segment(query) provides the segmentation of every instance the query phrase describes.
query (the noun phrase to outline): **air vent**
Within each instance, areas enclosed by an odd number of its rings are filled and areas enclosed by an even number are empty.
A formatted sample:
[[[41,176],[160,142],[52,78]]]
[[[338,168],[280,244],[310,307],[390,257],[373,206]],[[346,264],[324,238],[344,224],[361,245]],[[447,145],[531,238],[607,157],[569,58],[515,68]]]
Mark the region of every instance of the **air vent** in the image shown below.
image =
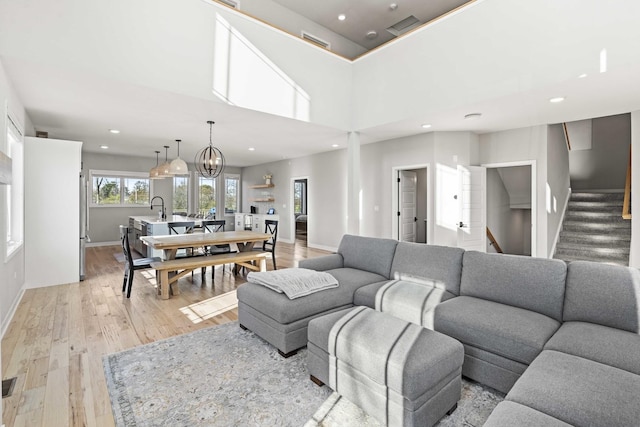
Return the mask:
[[[302,31],[301,36],[302,38],[315,44],[316,45],[326,49],[330,50],[330,43],[323,40],[304,31]]]
[[[387,28],[387,31],[396,36],[399,36],[421,25],[421,22],[415,16],[411,15],[406,18]]]
[[[2,380],[2,398],[9,397],[12,393],[17,379],[18,378],[14,377],[13,378]]]
[[[235,9],[239,9],[239,5],[240,6],[238,1],[230,0],[216,0],[230,7]]]

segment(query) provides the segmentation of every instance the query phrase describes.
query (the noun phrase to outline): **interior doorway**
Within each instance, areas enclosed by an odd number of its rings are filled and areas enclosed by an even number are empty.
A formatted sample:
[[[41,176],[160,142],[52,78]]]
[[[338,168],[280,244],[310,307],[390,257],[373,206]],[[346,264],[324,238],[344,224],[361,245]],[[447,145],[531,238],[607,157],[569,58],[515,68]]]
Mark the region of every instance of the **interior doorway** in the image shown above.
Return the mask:
[[[393,207],[392,212],[393,218],[392,237],[402,241],[421,243],[428,243],[428,165],[412,166],[393,168]]]
[[[307,245],[308,241],[309,218],[308,203],[308,187],[309,181],[307,177],[301,177],[292,179],[292,191],[293,199],[292,203],[293,209],[293,218],[292,218],[294,242],[296,244]]]
[[[524,162],[482,165],[486,167],[486,216],[487,228],[495,240],[495,243],[487,239],[487,252],[492,253],[499,252],[498,247],[503,253],[530,256],[536,251],[536,199],[535,162]]]

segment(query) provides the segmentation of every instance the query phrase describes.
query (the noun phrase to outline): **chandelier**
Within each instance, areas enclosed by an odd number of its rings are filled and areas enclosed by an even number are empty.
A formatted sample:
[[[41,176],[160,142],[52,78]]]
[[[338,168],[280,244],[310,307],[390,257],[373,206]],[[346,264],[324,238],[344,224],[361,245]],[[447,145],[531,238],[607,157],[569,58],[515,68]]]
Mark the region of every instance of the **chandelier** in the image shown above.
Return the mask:
[[[201,176],[207,178],[214,178],[219,176],[223,172],[225,165],[225,159],[223,153],[217,148],[212,145],[212,129],[213,121],[207,121],[210,127],[210,132],[209,145],[198,152],[195,157],[194,161],[196,169]]]

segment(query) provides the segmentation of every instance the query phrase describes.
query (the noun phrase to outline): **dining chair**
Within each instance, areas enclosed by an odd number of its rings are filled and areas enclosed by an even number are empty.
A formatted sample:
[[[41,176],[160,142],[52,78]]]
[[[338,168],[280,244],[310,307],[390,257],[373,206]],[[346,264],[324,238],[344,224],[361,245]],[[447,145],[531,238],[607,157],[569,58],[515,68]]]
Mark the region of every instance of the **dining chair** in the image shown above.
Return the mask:
[[[122,225],[119,226],[120,232],[120,236],[125,262],[123,285],[122,291],[126,293],[127,298],[130,298],[134,273],[137,270],[147,269],[151,268],[151,263],[162,260],[158,257],[134,259],[133,260],[129,243],[129,227]]]
[[[268,240],[263,241],[261,246],[255,247],[252,249],[258,251],[271,253],[274,270],[277,270],[276,261],[276,257],[275,252],[277,239],[278,227],[278,220],[265,220],[265,226],[264,233],[272,235]],[[244,272],[244,266],[243,269]]]
[[[176,221],[172,222],[168,222],[167,224],[169,231],[169,235],[178,234],[190,234],[194,232],[195,222],[193,221]],[[193,247],[188,247],[179,249],[178,250],[184,249],[184,253],[178,255],[178,251],[176,254],[176,258],[181,257],[190,256],[194,256],[194,252],[195,252]],[[192,280],[193,278],[193,270],[191,273]]]
[[[226,220],[203,220],[202,223],[203,231],[206,233],[224,232],[225,230]],[[236,252],[231,250],[231,246],[228,244],[223,244],[219,245],[212,245],[205,248],[205,252],[211,255],[215,255]],[[215,274],[215,268],[216,267],[212,266],[212,281]],[[206,269],[207,268],[202,268],[203,275]],[[224,272],[225,266],[223,263],[223,274]]]

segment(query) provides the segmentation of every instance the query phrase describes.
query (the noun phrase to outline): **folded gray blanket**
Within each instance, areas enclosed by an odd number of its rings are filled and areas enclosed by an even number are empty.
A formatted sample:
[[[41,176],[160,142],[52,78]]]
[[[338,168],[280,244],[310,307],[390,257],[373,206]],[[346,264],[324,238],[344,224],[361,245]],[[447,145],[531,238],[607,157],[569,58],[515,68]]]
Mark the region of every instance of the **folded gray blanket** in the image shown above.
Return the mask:
[[[286,269],[263,272],[252,272],[247,275],[247,281],[253,283],[267,287],[279,293],[283,293],[290,299],[294,299],[327,289],[338,287],[338,280],[328,273],[301,268]]]

